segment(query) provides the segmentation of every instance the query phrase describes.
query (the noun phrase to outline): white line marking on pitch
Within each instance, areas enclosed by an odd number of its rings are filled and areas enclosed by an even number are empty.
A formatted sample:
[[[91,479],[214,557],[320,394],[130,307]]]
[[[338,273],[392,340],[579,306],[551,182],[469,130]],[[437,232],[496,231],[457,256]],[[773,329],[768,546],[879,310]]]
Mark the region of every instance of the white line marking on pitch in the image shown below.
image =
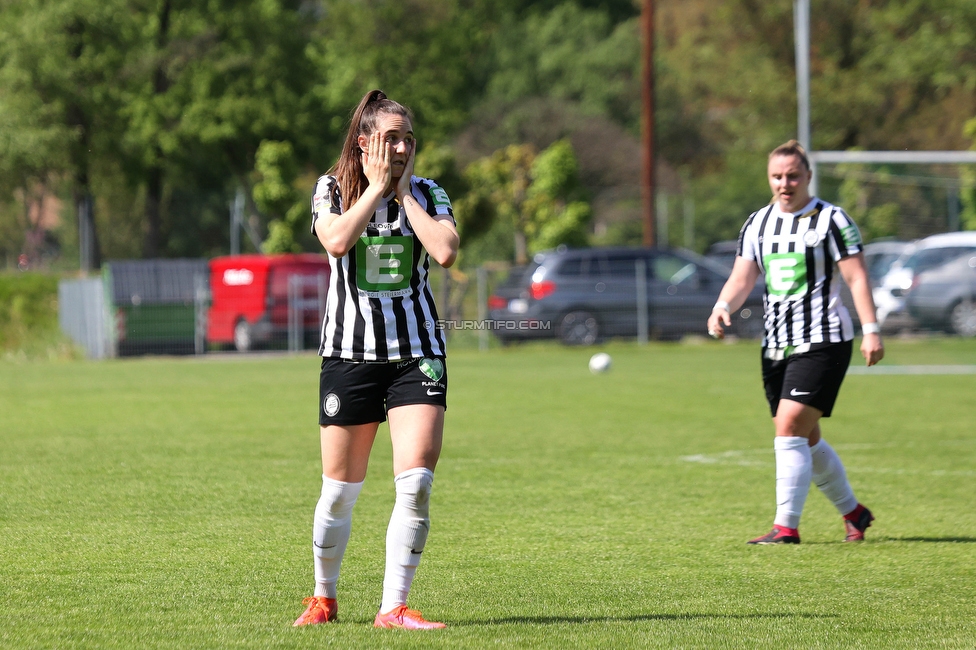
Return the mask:
[[[679,460],[686,462],[710,465],[725,465],[771,467],[775,464],[772,458],[773,454],[771,449],[753,449],[751,450],[731,450],[717,453],[680,456]],[[847,466],[848,471],[856,472],[903,475],[948,476],[976,476],[976,470],[922,470]],[[896,446],[892,443],[879,444],[867,443],[836,444],[836,449],[857,450],[866,450],[870,449]],[[751,459],[747,457],[761,455],[771,457],[767,460]]]
[[[959,375],[976,374],[976,365],[886,365],[882,364],[870,367],[860,366],[851,366],[848,370],[848,374],[859,375]]]

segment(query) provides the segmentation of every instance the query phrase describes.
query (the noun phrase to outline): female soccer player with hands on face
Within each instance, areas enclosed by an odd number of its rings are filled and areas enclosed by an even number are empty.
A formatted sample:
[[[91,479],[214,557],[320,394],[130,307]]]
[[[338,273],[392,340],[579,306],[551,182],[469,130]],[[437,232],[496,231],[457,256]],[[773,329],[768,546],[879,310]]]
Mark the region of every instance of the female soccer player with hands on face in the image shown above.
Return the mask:
[[[860,349],[868,367],[881,361],[884,352],[857,225],[842,209],[810,195],[808,186],[813,174],[805,150],[794,139],[772,150],[768,162],[768,180],[774,197],[770,205],[752,214],[740,231],[737,254],[732,271],[707,322],[708,333],[721,339],[733,313],[741,307],[761,273],[765,278],[764,311],[765,333],[762,348],[762,376],[775,427],[776,490],[777,506],[772,532],[748,542],[752,544],[799,544],[798,525],[812,480],[844,517],[847,541],[861,541],[874,516],[855,497],[840,458],[821,435],[820,418],[830,416],[852,355],[853,323],[840,298],[840,275],[850,288],[863,333]]]
[[[319,415],[323,474],[321,494],[314,512],[313,535],[314,595],[303,602],[308,608],[295,622],[296,626],[330,622],[337,617],[336,584],[351,528],[351,514],[366,475],[369,456],[380,422],[389,419],[396,498],[386,537],[386,565],[381,606],[373,624],[377,627],[415,629],[442,628],[444,624],[425,620],[419,612],[406,608],[407,596],[425,546],[429,528],[429,503],[435,466],[441,450],[447,389],[446,347],[427,277],[430,257],[445,268],[455,263],[459,242],[451,204],[446,192],[431,180],[413,176],[416,145],[410,111],[377,89],[366,94],[354,112],[339,161],[317,183],[312,196],[312,230],[328,252],[331,270],[319,354],[323,357],[320,376]]]

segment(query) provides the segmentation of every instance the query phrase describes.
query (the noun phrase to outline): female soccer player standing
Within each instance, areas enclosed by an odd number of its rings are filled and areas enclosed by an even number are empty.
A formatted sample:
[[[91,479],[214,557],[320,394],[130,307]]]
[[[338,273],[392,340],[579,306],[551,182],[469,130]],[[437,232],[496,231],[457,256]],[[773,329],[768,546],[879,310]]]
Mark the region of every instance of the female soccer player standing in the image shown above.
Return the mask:
[[[847,541],[861,541],[874,516],[856,500],[839,457],[821,436],[820,417],[829,417],[851,358],[854,330],[850,315],[841,301],[837,268],[850,289],[862,326],[863,337],[860,349],[869,367],[882,359],[884,353],[858,228],[842,209],[808,194],[812,173],[805,150],[793,139],[770,152],[767,175],[774,199],[770,205],[752,214],[741,229],[734,267],[706,324],[710,335],[721,338],[731,322],[730,315],[741,307],[761,273],[765,279],[762,371],[765,390],[775,424],[776,489],[777,507],[772,532],[748,542],[752,544],[784,544],[800,542],[798,527],[811,479],[844,516]]]
[[[293,624],[297,626],[329,622],[337,618],[336,583],[351,528],[351,513],[366,475],[369,456],[380,421],[390,420],[396,497],[386,539],[386,565],[381,606],[373,625],[412,629],[441,628],[445,624],[427,621],[417,611],[406,608],[407,598],[429,531],[429,502],[435,466],[441,449],[447,388],[446,350],[427,276],[430,256],[446,268],[456,260],[459,241],[449,197],[434,181],[413,176],[416,145],[410,111],[377,89],[364,96],[354,113],[339,161],[317,182],[312,199],[312,230],[328,252],[331,268],[326,314],[322,325],[319,415],[323,482],[313,522],[314,595],[304,601],[308,608]]]

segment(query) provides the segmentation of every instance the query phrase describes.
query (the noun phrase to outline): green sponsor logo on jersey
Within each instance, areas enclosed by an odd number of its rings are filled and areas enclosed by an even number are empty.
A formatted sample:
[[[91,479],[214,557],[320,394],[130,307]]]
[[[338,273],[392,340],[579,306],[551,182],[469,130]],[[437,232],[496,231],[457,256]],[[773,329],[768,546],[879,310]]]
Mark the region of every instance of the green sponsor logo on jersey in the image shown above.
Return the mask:
[[[390,295],[390,292],[401,292],[409,290],[410,274],[413,257],[413,238],[406,236],[391,236],[389,237],[361,237],[357,243],[357,279],[359,289],[371,294],[375,293]]]
[[[803,253],[778,253],[765,256],[764,263],[766,270],[766,281],[768,293],[773,296],[791,297],[804,294],[807,289],[807,272],[805,256]]]
[[[444,363],[439,359],[423,358],[419,363],[419,369],[428,377],[433,381],[440,381],[444,374]]]
[[[862,242],[861,236],[855,224],[851,224],[841,230],[842,237],[846,246],[849,248],[853,246],[859,246]]]
[[[451,207],[451,202],[445,190],[436,186],[431,191],[432,198],[435,205]]]

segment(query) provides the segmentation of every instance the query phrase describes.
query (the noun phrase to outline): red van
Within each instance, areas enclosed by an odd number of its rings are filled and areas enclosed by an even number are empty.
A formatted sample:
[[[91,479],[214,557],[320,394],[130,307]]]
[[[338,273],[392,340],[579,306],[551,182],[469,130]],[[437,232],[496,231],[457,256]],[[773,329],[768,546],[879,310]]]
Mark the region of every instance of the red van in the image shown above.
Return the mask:
[[[232,345],[240,352],[274,341],[292,341],[288,334],[301,337],[299,345],[304,349],[306,341],[317,341],[324,313],[329,273],[329,262],[326,256],[308,253],[273,255],[241,255],[217,257],[209,261],[211,299],[207,327],[207,342],[219,345]]]

